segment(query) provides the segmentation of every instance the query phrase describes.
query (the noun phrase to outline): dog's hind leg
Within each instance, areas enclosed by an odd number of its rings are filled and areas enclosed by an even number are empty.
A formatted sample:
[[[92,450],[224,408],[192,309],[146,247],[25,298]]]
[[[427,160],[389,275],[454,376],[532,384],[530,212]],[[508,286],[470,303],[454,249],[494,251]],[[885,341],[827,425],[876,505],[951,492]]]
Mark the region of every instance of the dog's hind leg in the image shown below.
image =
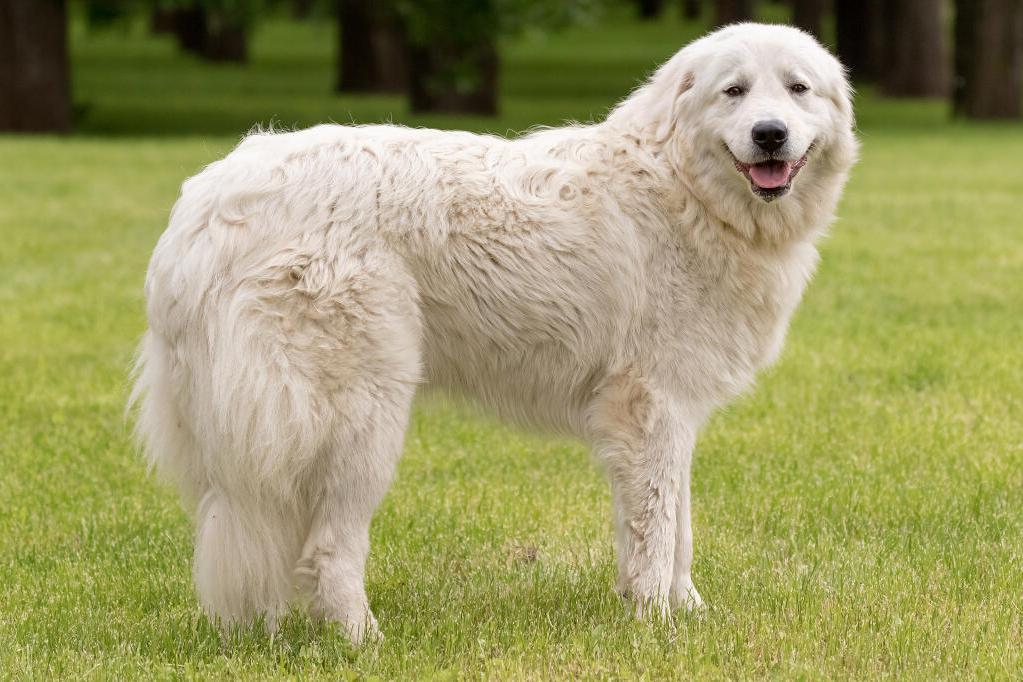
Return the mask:
[[[302,572],[313,576],[313,611],[348,624],[369,617],[361,584],[369,518],[385,490],[400,451],[410,400],[419,379],[420,322],[414,283],[395,258],[382,251],[366,249],[351,253],[313,241],[273,253],[242,279],[230,299],[215,305],[210,370],[199,377],[214,387],[206,404],[194,401],[194,431],[205,434],[203,463],[211,489],[199,508],[195,572],[201,598],[212,616],[226,624],[244,623],[263,613],[271,620],[284,609]],[[354,625],[348,626],[354,640],[363,633]]]
[[[599,458],[605,466],[611,484],[615,509],[619,578],[618,590],[635,601],[637,616],[667,616],[675,559],[676,536],[679,520],[678,498],[683,471],[691,452],[692,432],[673,412],[666,397],[651,389],[642,378],[626,373],[609,378],[599,389],[587,412],[587,426]]]
[[[369,607],[364,584],[364,571],[369,548],[369,528],[374,512],[390,484],[402,447],[414,387],[400,381],[389,381],[376,377],[366,390],[353,392],[352,401],[359,404],[358,419],[343,430],[323,463],[322,484],[319,489],[310,527],[297,571],[311,599],[310,612],[315,617],[341,623],[354,645],[378,635],[376,622]]]
[[[395,262],[383,256],[346,260],[331,271],[346,274],[317,289],[330,291],[330,300],[316,307],[331,313],[337,332],[317,342],[317,348],[326,347],[330,352],[317,352],[310,361],[317,373],[337,377],[328,396],[330,433],[306,475],[307,495],[304,506],[309,518],[296,571],[301,589],[309,596],[311,615],[342,624],[354,644],[377,631],[364,588],[364,570],[369,548],[369,529],[372,517],[389,485],[401,452],[413,395],[420,379],[421,325],[414,283]],[[317,274],[315,263],[307,268],[303,281],[311,284]]]

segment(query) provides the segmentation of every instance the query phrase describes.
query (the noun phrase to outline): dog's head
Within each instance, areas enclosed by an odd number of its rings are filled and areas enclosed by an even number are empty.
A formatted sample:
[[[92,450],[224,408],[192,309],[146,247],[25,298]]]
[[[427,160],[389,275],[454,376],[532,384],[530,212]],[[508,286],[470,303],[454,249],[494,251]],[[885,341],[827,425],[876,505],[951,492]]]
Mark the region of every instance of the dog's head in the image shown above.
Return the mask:
[[[857,153],[850,90],[842,65],[810,35],[791,27],[777,25],[739,24],[725,27],[685,47],[659,69],[650,80],[612,115],[621,118],[619,110],[630,110],[629,117],[639,119],[675,169],[695,193],[722,218],[744,232],[761,230],[792,232],[791,223],[826,222]]]

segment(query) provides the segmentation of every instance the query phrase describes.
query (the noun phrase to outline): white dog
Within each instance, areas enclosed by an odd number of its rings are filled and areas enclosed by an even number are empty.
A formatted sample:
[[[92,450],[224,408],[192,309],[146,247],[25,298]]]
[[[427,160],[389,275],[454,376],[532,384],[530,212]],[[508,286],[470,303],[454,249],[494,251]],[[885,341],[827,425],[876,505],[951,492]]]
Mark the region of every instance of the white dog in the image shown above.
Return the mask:
[[[806,34],[789,27],[745,24],[726,27],[682,49],[600,123],[544,130],[516,139],[390,126],[322,126],[296,133],[250,135],[232,152],[187,181],[152,258],[146,283],[149,329],[141,343],[134,399],[139,401],[137,430],[151,462],[177,482],[196,515],[195,581],[203,606],[220,623],[244,623],[262,615],[272,624],[296,593],[306,594],[313,614],[342,623],[354,642],[377,631],[363,587],[370,521],[395,472],[414,392],[423,383],[445,387],[519,423],[572,433],[592,444],[613,488],[620,592],[633,598],[639,616],[702,603],[691,579],[690,464],[698,429],[712,411],[750,385],[756,372],[778,356],[790,317],[819,259],[814,244],[828,226],[856,152],[849,89],[840,64]]]

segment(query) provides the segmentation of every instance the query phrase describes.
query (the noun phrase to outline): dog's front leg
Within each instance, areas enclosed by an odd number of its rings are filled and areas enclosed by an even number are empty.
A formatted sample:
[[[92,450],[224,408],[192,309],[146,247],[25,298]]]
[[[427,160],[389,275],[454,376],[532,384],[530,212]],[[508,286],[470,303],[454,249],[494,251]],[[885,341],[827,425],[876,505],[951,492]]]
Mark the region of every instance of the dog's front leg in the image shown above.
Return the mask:
[[[690,490],[692,451],[691,447],[682,453],[681,476],[677,500],[675,556],[671,592],[671,604],[673,608],[683,608],[689,611],[695,611],[703,606],[703,602],[692,580],[691,571],[693,559],[693,540],[691,520],[691,501]]]
[[[676,548],[681,533],[689,537],[688,495],[682,496],[682,483],[687,478],[695,432],[673,409],[673,401],[651,389],[640,379],[627,375],[610,380],[598,393],[588,414],[590,426],[599,458],[604,462],[610,481],[615,509],[618,562],[618,591],[635,601],[637,616],[666,616],[669,611],[676,565]],[[679,502],[685,499],[685,510]]]

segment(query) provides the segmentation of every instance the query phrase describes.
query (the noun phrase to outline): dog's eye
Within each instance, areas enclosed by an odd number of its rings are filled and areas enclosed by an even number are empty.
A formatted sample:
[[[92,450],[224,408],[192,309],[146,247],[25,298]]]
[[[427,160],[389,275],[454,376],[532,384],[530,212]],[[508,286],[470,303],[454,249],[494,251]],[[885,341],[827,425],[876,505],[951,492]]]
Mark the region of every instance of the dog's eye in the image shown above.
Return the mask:
[[[737,97],[741,96],[746,93],[743,87],[737,86],[732,86],[723,91],[730,97]]]
[[[806,92],[810,89],[805,84],[801,83],[795,83],[790,86],[790,91],[796,94],[801,94]]]

